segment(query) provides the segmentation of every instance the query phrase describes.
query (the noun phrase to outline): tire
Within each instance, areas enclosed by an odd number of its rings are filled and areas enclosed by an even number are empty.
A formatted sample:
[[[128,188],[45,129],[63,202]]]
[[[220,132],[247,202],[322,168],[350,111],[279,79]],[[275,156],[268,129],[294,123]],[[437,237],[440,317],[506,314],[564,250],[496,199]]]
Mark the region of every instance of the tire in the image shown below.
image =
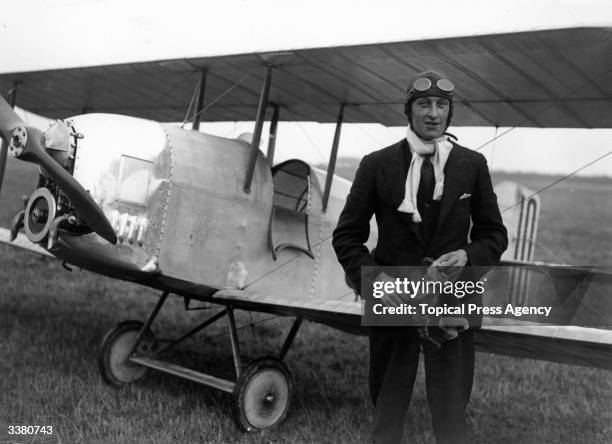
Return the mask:
[[[138,335],[144,324],[141,321],[129,320],[120,323],[106,334],[101,344],[98,360],[99,368],[104,381],[110,385],[120,387],[136,381],[144,377],[148,370],[147,368],[127,361],[129,351],[136,340]],[[141,350],[149,345],[154,336],[148,331],[138,348]]]
[[[244,369],[235,385],[233,394],[234,400],[233,411],[234,419],[241,430],[248,432],[270,428],[276,426],[284,420],[289,409],[293,388],[291,375],[286,365],[279,359],[272,357],[264,357],[253,361]]]

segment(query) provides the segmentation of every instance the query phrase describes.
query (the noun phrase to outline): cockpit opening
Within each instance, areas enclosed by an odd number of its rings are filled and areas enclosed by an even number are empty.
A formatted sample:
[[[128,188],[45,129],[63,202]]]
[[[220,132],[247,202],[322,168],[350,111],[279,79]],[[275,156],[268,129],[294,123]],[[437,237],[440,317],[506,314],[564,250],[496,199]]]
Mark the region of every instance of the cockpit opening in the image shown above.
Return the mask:
[[[269,242],[273,257],[276,261],[279,252],[285,249],[291,249],[305,254],[314,260],[309,237],[308,217],[312,206],[310,166],[302,160],[291,159],[274,166],[272,170],[274,189],[273,204],[269,232]],[[304,243],[295,243],[302,238]]]

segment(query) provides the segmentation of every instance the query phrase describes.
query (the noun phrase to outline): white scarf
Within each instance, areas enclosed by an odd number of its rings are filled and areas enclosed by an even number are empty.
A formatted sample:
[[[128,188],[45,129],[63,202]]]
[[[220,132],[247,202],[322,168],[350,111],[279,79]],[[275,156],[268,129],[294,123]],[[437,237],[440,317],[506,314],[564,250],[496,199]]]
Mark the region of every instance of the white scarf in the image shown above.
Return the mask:
[[[417,195],[421,172],[421,168],[423,161],[423,156],[434,154],[432,161],[435,177],[435,186],[433,196],[433,200],[440,201],[444,190],[444,168],[452,148],[452,143],[444,136],[438,138],[433,140],[425,140],[421,138],[408,126],[407,133],[407,140],[411,149],[412,157],[406,180],[404,199],[398,208],[399,211],[413,214],[413,221],[418,223],[422,221],[421,216],[417,208]]]

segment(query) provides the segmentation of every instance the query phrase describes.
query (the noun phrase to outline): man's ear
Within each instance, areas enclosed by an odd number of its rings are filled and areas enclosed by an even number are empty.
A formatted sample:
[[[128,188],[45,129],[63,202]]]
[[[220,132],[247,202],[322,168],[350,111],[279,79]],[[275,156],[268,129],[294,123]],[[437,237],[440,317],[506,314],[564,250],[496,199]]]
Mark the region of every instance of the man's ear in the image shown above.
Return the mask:
[[[412,128],[411,113],[411,102],[407,102],[404,106],[404,112],[408,120],[408,122]]]
[[[454,106],[453,108],[453,103],[451,100],[450,104],[448,118],[447,116],[446,128],[445,130],[449,128],[453,115]]]

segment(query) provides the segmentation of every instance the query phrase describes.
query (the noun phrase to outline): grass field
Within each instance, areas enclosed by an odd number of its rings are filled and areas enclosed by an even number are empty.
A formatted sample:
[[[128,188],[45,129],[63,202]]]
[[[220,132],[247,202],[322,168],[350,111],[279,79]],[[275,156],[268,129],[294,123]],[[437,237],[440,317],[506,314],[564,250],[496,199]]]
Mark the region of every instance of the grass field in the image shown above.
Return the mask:
[[[289,417],[278,429],[252,434],[241,434],[231,420],[231,395],[153,372],[140,382],[117,391],[102,382],[96,362],[99,344],[106,331],[124,319],[143,319],[156,300],[152,290],[77,270],[68,273],[57,261],[44,261],[6,246],[0,248],[0,442],[125,443],[181,443],[204,442],[253,443],[368,443],[371,415],[367,386],[367,340],[308,323],[303,326],[286,360],[294,376],[295,394]],[[612,373],[608,371],[478,353],[474,390],[468,413],[475,443],[612,443]],[[537,259],[587,264],[612,264],[610,243],[612,232],[611,182],[579,179],[563,183],[542,194],[543,209]],[[223,321],[173,354],[173,360],[231,379],[233,369],[226,326]],[[245,360],[278,351],[292,320],[240,312],[237,318]],[[419,375],[406,425],[406,434],[416,443],[433,443],[426,402],[423,375]],[[30,191],[26,184],[32,182],[21,166],[13,164],[0,199],[0,221],[5,227],[18,207],[15,197]],[[196,322],[203,313],[184,313],[180,300],[174,298],[162,314],[154,331],[168,336]],[[10,425],[53,425],[54,436],[30,438],[9,436],[6,428]],[[555,178],[523,175],[518,180],[537,190]]]

